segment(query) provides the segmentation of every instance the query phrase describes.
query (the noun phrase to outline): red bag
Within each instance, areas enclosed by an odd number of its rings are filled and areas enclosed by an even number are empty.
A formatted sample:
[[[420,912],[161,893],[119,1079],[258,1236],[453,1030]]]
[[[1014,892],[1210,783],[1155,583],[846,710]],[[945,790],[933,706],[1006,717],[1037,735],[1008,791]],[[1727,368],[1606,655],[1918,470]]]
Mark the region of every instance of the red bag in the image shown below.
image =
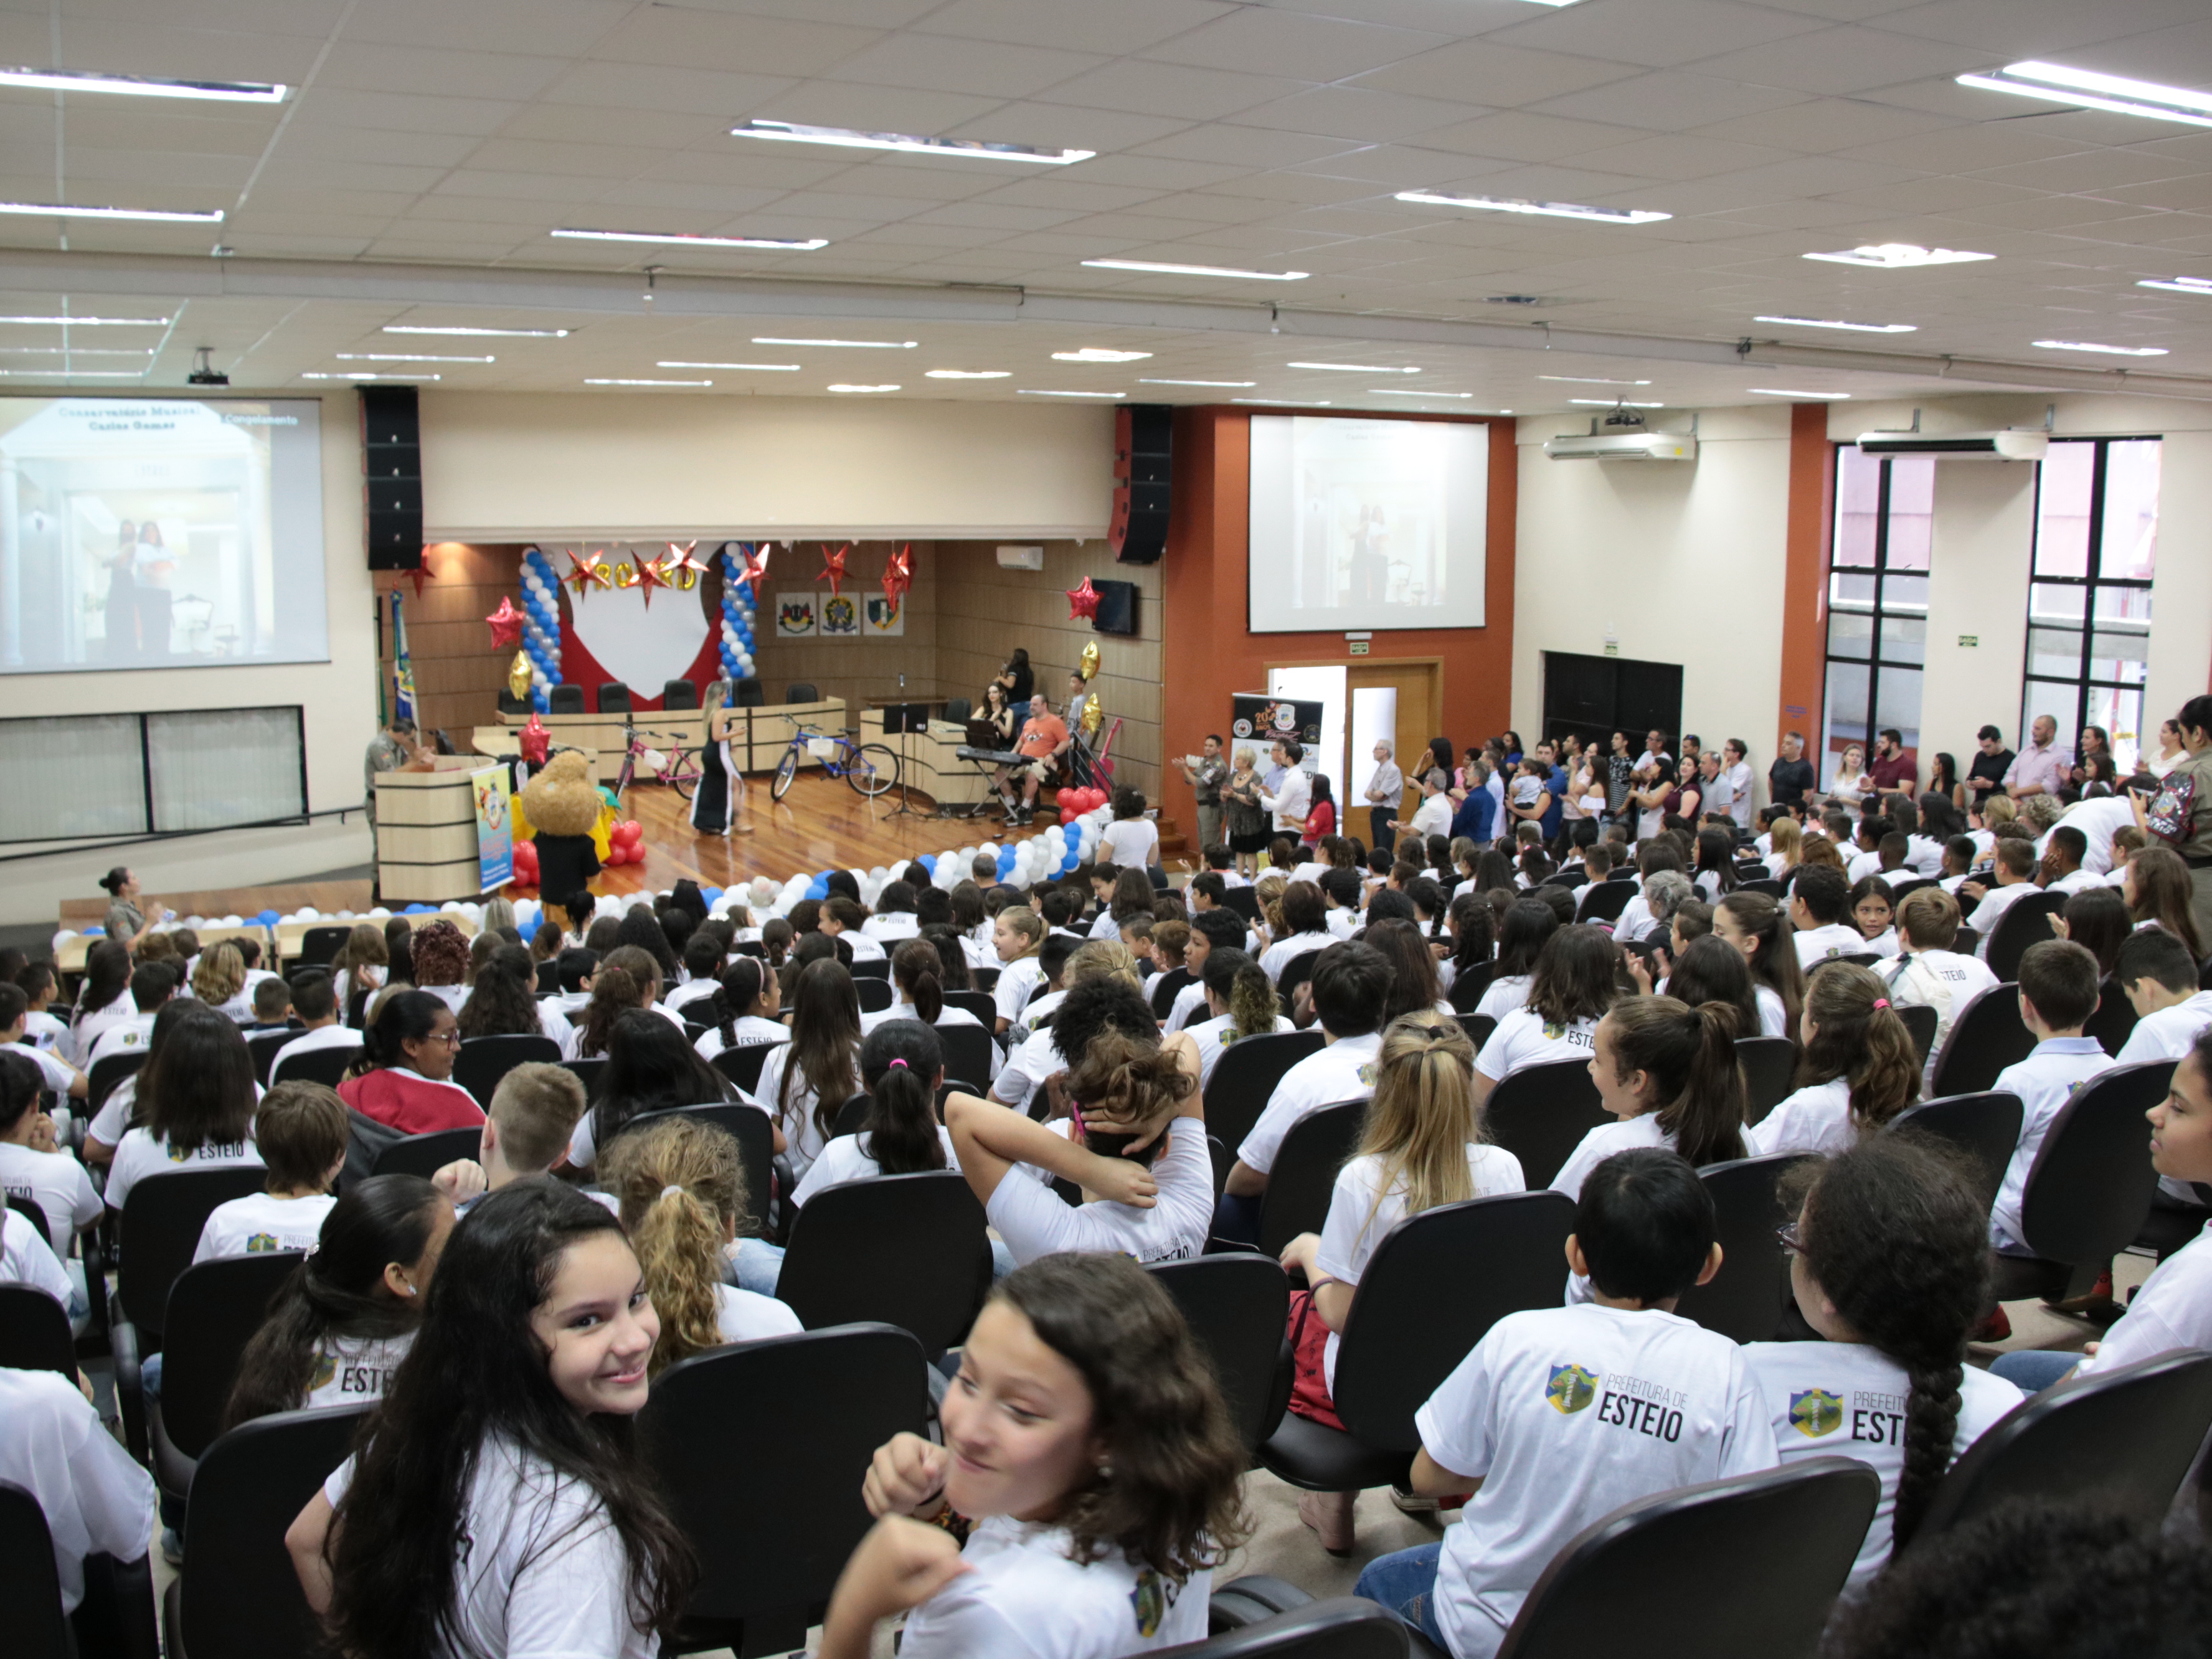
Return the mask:
[[[1287,1334],[1293,1352],[1293,1384],[1288,1410],[1302,1417],[1341,1431],[1346,1428],[1335,1412],[1327,1383],[1324,1360],[1329,1330],[1322,1321],[1312,1313],[1313,1295],[1310,1290],[1293,1291],[1290,1302]]]

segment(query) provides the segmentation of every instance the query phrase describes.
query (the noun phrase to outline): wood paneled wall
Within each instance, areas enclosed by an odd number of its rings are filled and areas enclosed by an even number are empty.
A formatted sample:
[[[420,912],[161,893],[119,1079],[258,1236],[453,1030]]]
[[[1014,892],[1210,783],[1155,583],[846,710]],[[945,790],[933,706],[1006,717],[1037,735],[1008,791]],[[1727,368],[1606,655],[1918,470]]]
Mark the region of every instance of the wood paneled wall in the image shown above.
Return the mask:
[[[501,597],[518,598],[523,544],[440,543],[424,550],[429,574],[418,599],[410,578],[383,572],[376,576],[380,605],[379,668],[389,714],[395,641],[391,625],[390,592],[401,592],[418,701],[418,726],[426,731],[444,727],[465,750],[467,728],[496,723],[498,702],[514,650],[493,650],[484,617],[497,608]]]
[[[790,683],[813,683],[823,697],[844,698],[853,724],[869,699],[896,700],[902,695],[897,677],[906,675],[905,695],[912,701],[928,701],[943,695],[939,690],[936,625],[939,561],[934,543],[872,541],[852,543],[842,592],[856,598],[881,594],[881,578],[890,556],[901,544],[911,547],[914,583],[905,597],[905,633],[901,636],[780,640],[774,636],[774,600],[782,591],[828,592],[828,583],[816,579],[824,567],[822,543],[801,541],[795,550],[780,543],[770,556],[768,592],[756,615],[756,671],[769,703],[781,702]]]

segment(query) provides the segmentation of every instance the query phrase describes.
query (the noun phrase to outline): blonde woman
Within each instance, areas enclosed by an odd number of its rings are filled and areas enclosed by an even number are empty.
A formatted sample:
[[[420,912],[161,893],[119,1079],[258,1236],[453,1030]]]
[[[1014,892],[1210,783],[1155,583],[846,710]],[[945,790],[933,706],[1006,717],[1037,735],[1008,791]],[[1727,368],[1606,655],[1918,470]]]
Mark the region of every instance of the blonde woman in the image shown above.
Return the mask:
[[[1776,818],[1769,832],[1771,851],[1764,860],[1771,878],[1778,880],[1785,878],[1787,872],[1802,861],[1802,838],[1799,825],[1794,818],[1784,817]]]
[[[1830,786],[1828,799],[1833,804],[1846,807],[1854,807],[1875,787],[1866,769],[1864,750],[1861,744],[1850,744],[1843,752]]]
[[[1255,769],[1255,755],[1249,746],[1240,746],[1235,753],[1231,775],[1222,788],[1226,810],[1228,844],[1234,856],[1236,868],[1249,880],[1258,874],[1258,855],[1267,849],[1271,836],[1268,816],[1262,804],[1261,780]]]
[[[754,833],[755,825],[737,823],[738,807],[744,789],[741,772],[732,761],[729,748],[729,736],[738,718],[735,708],[729,706],[732,686],[728,679],[718,678],[709,683],[704,691],[702,709],[703,738],[699,757],[701,770],[690,819],[697,834],[727,836],[732,833]]]
[[[242,957],[234,945],[226,941],[210,945],[201,952],[191,981],[192,994],[198,1000],[242,1026],[253,1018],[250,1000],[246,994],[246,972]]]
[[[1358,1280],[1382,1238],[1401,1220],[1443,1205],[1527,1190],[1522,1169],[1513,1153],[1484,1141],[1480,1109],[1472,1087],[1476,1054],[1456,1021],[1427,1011],[1402,1016],[1386,1029],[1377,1060],[1376,1081],[1359,1148],[1337,1174],[1323,1231],[1297,1235],[1282,1251],[1283,1264],[1303,1272],[1312,1289],[1311,1313],[1328,1332],[1321,1361],[1322,1383],[1332,1382],[1340,1332],[1349,1316]],[[1299,1512],[1332,1555],[1350,1553],[1355,1492],[1302,1494]],[[1310,1349],[1299,1344],[1300,1370],[1308,1368]]]

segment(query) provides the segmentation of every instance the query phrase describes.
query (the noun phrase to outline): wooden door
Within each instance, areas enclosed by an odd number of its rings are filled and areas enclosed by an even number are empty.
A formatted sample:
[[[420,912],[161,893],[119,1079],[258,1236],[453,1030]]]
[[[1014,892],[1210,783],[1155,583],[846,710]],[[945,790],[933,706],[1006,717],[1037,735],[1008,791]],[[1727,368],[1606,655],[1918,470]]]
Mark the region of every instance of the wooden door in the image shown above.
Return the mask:
[[[1347,698],[1361,689],[1388,687],[1396,690],[1395,758],[1407,775],[1408,789],[1399,815],[1408,818],[1419,796],[1410,787],[1420,753],[1442,727],[1442,663],[1435,659],[1403,661],[1369,659],[1348,664]],[[1347,757],[1351,778],[1346,793],[1358,807],[1373,764],[1370,754]],[[1365,840],[1364,817],[1357,826]]]

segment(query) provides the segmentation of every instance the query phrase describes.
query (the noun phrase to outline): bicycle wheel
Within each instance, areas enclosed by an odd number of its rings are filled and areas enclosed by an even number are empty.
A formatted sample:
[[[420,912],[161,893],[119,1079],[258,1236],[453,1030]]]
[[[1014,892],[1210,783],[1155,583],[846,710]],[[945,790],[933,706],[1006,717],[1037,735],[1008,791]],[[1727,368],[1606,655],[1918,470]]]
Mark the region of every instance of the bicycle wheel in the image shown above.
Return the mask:
[[[794,749],[787,750],[776,769],[771,786],[771,799],[781,801],[789,789],[798,770],[798,751]]]
[[[856,745],[848,763],[847,778],[856,792],[872,799],[885,793],[898,782],[899,762],[896,753],[884,744]]]
[[[691,750],[678,750],[672,752],[663,776],[684,800],[690,801],[702,775],[696,755]]]

